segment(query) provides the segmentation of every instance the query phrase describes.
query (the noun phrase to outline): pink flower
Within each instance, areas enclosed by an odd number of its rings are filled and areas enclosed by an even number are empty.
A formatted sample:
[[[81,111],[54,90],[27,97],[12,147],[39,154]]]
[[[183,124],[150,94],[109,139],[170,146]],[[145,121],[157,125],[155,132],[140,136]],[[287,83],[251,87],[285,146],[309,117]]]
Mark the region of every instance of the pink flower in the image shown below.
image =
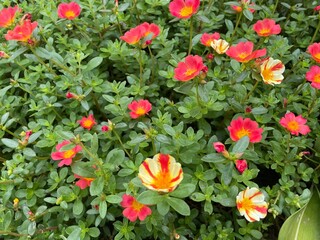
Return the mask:
[[[150,102],[147,100],[141,100],[137,101],[133,101],[128,105],[128,109],[131,110],[130,115],[131,118],[134,119],[138,118],[147,114],[152,110],[152,106]]]
[[[320,63],[320,43],[315,43],[311,44],[310,46],[308,46],[307,50],[311,56],[316,62]]]
[[[5,36],[5,39],[8,40],[13,40],[25,42],[29,42],[31,40],[32,34],[35,28],[37,27],[38,23],[36,22],[31,22],[30,20],[26,20],[20,25],[16,25],[14,29],[13,30],[9,30]]]
[[[134,197],[130,195],[124,194],[122,197],[122,202],[121,200],[120,205],[124,208],[126,208],[123,211],[123,215],[127,218],[132,222],[136,221],[138,217],[140,221],[143,221],[146,217],[152,213],[151,209],[147,206],[137,201]]]
[[[105,125],[104,124],[101,128],[102,133],[103,132],[105,132],[109,131],[109,126]]]
[[[183,19],[189,18],[197,12],[200,5],[200,0],[173,0],[169,5],[169,10],[172,15],[178,18]]]
[[[83,127],[85,129],[91,130],[92,127],[96,124],[98,124],[95,121],[93,114],[89,114],[89,116],[87,117],[82,117],[82,119],[77,122],[82,126],[80,127]]]
[[[244,63],[256,58],[263,56],[266,54],[266,49],[264,48],[260,50],[257,50],[253,51],[254,44],[252,43],[254,42],[247,41],[245,42],[240,42],[236,45],[232,46],[226,51],[226,55],[238,61],[239,62],[244,62]]]
[[[200,74],[200,72],[204,69],[205,65],[204,65],[201,57],[197,55],[193,56],[194,55],[190,55],[186,57],[184,62],[179,62],[177,66],[174,70],[174,78],[180,81],[187,81],[191,80]]]
[[[240,174],[241,174],[248,168],[247,161],[245,160],[235,160],[236,167]]]
[[[299,115],[296,117],[293,113],[289,112],[290,113],[286,113],[284,117],[281,118],[279,123],[288,130],[289,130],[291,134],[296,135],[298,136],[300,132],[300,134],[304,135],[308,134],[311,130],[310,130],[309,126],[305,125],[307,121],[307,120],[300,115]]]
[[[276,24],[274,20],[273,19],[269,19],[265,18],[267,19],[260,20],[256,22],[253,26],[253,30],[260,36],[265,37],[272,35],[276,35],[280,33],[281,32],[281,28],[279,24]]]
[[[213,45],[213,40],[217,40],[220,39],[220,34],[217,32],[216,32],[212,34],[205,33],[201,36],[200,41],[202,45],[209,47],[210,47],[212,43]]]
[[[315,7],[314,10],[315,11],[320,11],[320,5],[319,5]]]
[[[75,2],[72,2],[68,3],[62,3],[58,5],[58,16],[59,18],[63,18],[67,19],[72,20],[80,15],[81,11],[81,7]]]
[[[220,153],[226,150],[225,147],[225,145],[223,143],[219,142],[215,142],[214,141],[213,146],[217,153]]]
[[[66,98],[71,99],[72,98],[76,98],[76,95],[68,91],[66,94]]]
[[[79,188],[83,190],[84,189],[88,187],[90,187],[91,182],[95,179],[94,178],[90,178],[82,177],[76,174],[74,174],[75,179],[76,178],[80,178],[79,179],[76,183],[75,185],[79,187]]]
[[[251,118],[245,118],[239,117],[236,119],[231,121],[230,126],[228,126],[228,131],[230,132],[230,136],[233,141],[237,141],[243,137],[246,136],[250,137],[249,138],[251,143],[261,142],[263,129],[259,127],[257,122],[250,119]]]
[[[17,6],[13,7],[3,8],[4,9],[0,10],[0,27],[6,28],[10,26],[14,23],[16,15],[16,13],[21,11],[21,9]]]
[[[318,66],[312,66],[308,72],[306,74],[306,79],[311,82],[311,86],[317,89],[320,89],[320,67]]]
[[[67,140],[64,140],[64,141],[57,145],[56,148],[57,152],[55,152],[51,153],[51,158],[54,160],[61,160],[61,162],[57,165],[60,167],[62,167],[64,165],[71,165],[72,161],[72,160],[76,155],[76,154],[82,150],[82,147],[79,145],[77,145],[73,148],[68,150],[62,151],[60,150],[65,146],[71,144],[71,142]]]

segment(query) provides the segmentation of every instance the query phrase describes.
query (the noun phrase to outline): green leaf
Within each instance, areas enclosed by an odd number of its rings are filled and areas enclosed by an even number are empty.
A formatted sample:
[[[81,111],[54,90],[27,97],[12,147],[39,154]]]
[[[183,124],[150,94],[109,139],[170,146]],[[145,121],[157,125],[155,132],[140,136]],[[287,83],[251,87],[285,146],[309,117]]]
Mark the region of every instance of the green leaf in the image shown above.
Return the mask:
[[[80,215],[82,213],[84,206],[81,200],[79,199],[78,199],[74,202],[73,207],[73,214],[76,215]]]
[[[89,162],[76,162],[71,165],[72,172],[82,177],[93,178],[95,178],[96,177],[94,173],[94,168],[93,168],[91,163]]]
[[[6,138],[2,138],[1,140],[3,144],[10,148],[14,149],[18,147],[18,145],[19,145],[17,141],[10,139]]]
[[[157,211],[163,216],[164,216],[169,212],[170,206],[167,202],[168,201],[162,201],[158,203],[157,206]]]
[[[99,214],[102,219],[104,219],[107,213],[107,205],[106,201],[101,201],[99,204]]]
[[[36,231],[36,222],[34,221],[30,221],[28,227],[28,234],[30,235],[34,235],[34,234]]]
[[[99,177],[97,178],[91,182],[90,189],[90,195],[93,196],[99,195],[103,191],[104,187],[105,184],[104,179],[103,177]]]
[[[204,158],[203,156],[201,160],[205,162],[220,163],[224,162],[225,160],[226,162],[226,158],[224,157],[220,154],[214,153],[210,153],[212,154],[205,155]]]
[[[161,195],[157,192],[148,190],[143,192],[137,197],[137,201],[143,204],[151,205],[159,203],[159,202],[164,200],[162,199],[166,197],[163,195]]]
[[[288,239],[293,240],[313,240],[320,239],[320,213],[319,215],[320,209],[320,195],[319,190],[315,187],[311,198],[307,204],[287,219],[282,226],[280,230],[278,240],[286,240]]]
[[[242,137],[240,140],[237,141],[232,150],[233,153],[243,153],[245,151],[249,144],[249,137],[247,136]]]
[[[100,230],[98,228],[94,227],[93,227],[89,229],[88,233],[91,237],[96,238],[100,235]]]
[[[122,198],[120,196],[116,195],[109,195],[107,196],[106,197],[106,201],[113,204],[119,204],[122,200]]]
[[[33,149],[29,148],[24,148],[23,150],[23,154],[28,157],[35,157],[36,155],[36,154]]]
[[[80,239],[81,229],[82,228],[78,227],[74,229],[68,237],[67,240],[78,240]]]
[[[96,57],[92,59],[88,62],[88,63],[85,69],[85,71],[90,71],[95,68],[99,66],[103,60],[103,58],[101,57]]]
[[[170,196],[176,197],[179,198],[184,198],[189,196],[194,192],[196,187],[195,186],[194,184],[181,184],[176,190],[171,193],[170,192]]]
[[[184,216],[189,216],[190,214],[190,208],[187,203],[183,200],[177,198],[173,198],[171,197],[166,199],[169,205],[176,211],[180,214]]]
[[[268,109],[264,107],[255,107],[257,108],[253,108],[251,111],[252,114],[255,115],[259,115],[264,114],[268,112]]]
[[[244,16],[249,20],[252,21],[253,19],[253,15],[248,9],[244,9],[243,12]]]

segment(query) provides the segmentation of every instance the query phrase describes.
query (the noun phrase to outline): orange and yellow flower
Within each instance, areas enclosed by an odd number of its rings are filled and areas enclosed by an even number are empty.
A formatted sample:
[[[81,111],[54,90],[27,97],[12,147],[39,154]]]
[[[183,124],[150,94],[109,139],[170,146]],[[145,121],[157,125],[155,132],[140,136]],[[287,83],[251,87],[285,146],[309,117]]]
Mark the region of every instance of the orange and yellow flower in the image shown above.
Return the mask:
[[[141,179],[143,185],[149,189],[160,192],[165,192],[165,193],[173,191],[183,179],[183,172],[180,163],[177,163],[175,159],[171,156],[167,154],[161,154],[161,153],[154,156],[153,159],[148,158],[140,165],[138,177]]]
[[[89,114],[89,116],[87,117],[82,117],[82,119],[80,120],[78,120],[78,122],[81,126],[82,127],[86,129],[91,130],[92,127],[96,124],[98,124],[95,121],[95,119],[93,115],[94,114]]]
[[[313,43],[313,44],[309,46],[307,50],[311,56],[316,62],[320,63],[320,43]]]
[[[4,9],[0,10],[0,27],[5,28],[9,27],[10,26],[14,23],[16,15],[16,13],[21,11],[21,9],[17,6],[13,7],[3,8]]]
[[[280,119],[279,123],[285,128],[293,135],[299,135],[299,133],[303,135],[309,134],[308,133],[312,130],[310,130],[309,126],[306,125],[307,120],[300,115],[296,116],[291,112],[287,113],[286,112],[285,116]]]
[[[173,0],[169,5],[169,10],[171,14],[175,17],[182,19],[190,18],[193,15],[197,12],[200,5],[200,0]]]
[[[241,216],[243,216],[250,222],[258,221],[266,217],[268,208],[268,204],[264,201],[265,197],[263,193],[258,189],[254,187],[252,188],[247,187],[244,191],[242,191],[237,195],[236,200],[237,209],[239,210]]]
[[[86,189],[84,188],[90,187],[91,183],[94,179],[95,178],[89,178],[80,176],[76,174],[74,174],[75,179],[76,178],[80,178],[79,179],[75,184],[77,186],[81,189]]]
[[[200,73],[206,66],[204,65],[201,57],[197,55],[193,56],[194,55],[190,55],[186,57],[184,62],[179,62],[177,66],[174,70],[174,78],[180,81],[187,81],[191,80],[200,74]]]
[[[57,9],[58,15],[58,17],[61,18],[65,19],[72,20],[79,16],[81,12],[81,7],[75,2],[72,2],[68,3],[62,3],[58,5],[58,11]]]
[[[8,40],[14,40],[18,41],[27,42],[31,39],[32,34],[35,28],[37,27],[38,23],[36,22],[31,22],[30,20],[26,20],[21,24],[23,25],[17,25],[13,30],[9,30],[5,36],[5,39]]]
[[[205,46],[210,47],[213,42],[213,40],[217,40],[220,39],[220,34],[217,32],[216,32],[212,34],[206,33],[202,34],[201,38],[200,39],[201,44]]]
[[[274,85],[275,84],[280,84],[284,78],[283,75],[282,75],[285,69],[285,67],[283,63],[279,60],[278,59],[274,59],[270,57],[263,61],[261,65],[260,66],[260,74],[263,80],[266,84]]]
[[[147,100],[140,100],[136,101],[132,101],[128,106],[128,109],[132,111],[129,113],[131,118],[134,119],[138,118],[147,114],[152,110],[152,106],[150,102]]]
[[[226,41],[222,39],[217,39],[219,40],[213,40],[211,44],[211,46],[218,54],[222,54],[226,52],[229,48],[229,43]]]
[[[281,32],[281,28],[279,24],[275,24],[277,23],[272,19],[271,19],[265,18],[267,19],[260,20],[256,22],[253,26],[253,30],[259,35],[257,36],[266,37],[272,35],[276,35],[280,33]]]
[[[122,202],[121,200],[120,205],[124,208],[126,208],[123,211],[123,215],[127,218],[132,222],[136,221],[138,217],[141,221],[145,220],[146,217],[152,213],[151,209],[147,206],[137,201],[134,197],[130,195],[124,194],[122,197]]]
[[[82,147],[79,145],[77,145],[73,148],[68,150],[62,151],[60,150],[67,145],[71,144],[71,142],[67,140],[64,140],[64,141],[57,145],[56,148],[57,152],[55,152],[51,153],[51,158],[54,160],[61,160],[58,166],[61,167],[64,165],[71,165],[72,161],[72,160],[76,155],[76,154],[82,150]]]
[[[241,139],[242,137],[247,136],[249,137],[249,141],[252,143],[260,142],[262,138],[262,135],[263,129],[259,127],[257,122],[252,120],[249,118],[244,118],[244,120],[241,116],[236,119],[231,121],[230,126],[228,126],[228,130],[230,133],[230,137],[233,141],[237,141]]]
[[[236,45],[235,46],[231,46],[226,52],[227,55],[232,58],[238,61],[238,62],[242,62],[244,63],[256,58],[263,56],[266,54],[266,50],[265,48],[260,50],[253,51],[254,44],[252,43],[254,42],[247,41],[245,42],[240,42]]]
[[[250,0],[243,0],[239,1],[238,5],[231,5],[231,8],[238,13],[240,13],[245,9],[247,8],[251,13],[255,12],[255,9],[248,7],[250,6],[254,6],[254,3],[250,3]]]
[[[311,86],[317,89],[320,89],[320,67],[318,66],[312,66],[308,72],[306,74],[306,79],[311,82]]]

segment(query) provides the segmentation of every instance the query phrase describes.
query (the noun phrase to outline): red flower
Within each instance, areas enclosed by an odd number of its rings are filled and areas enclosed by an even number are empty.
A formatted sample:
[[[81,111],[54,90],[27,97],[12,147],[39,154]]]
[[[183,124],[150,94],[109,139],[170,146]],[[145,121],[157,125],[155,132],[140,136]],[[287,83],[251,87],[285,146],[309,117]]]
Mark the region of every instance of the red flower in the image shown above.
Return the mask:
[[[66,94],[66,98],[71,99],[72,98],[76,98],[76,95],[68,91]]]
[[[32,22],[28,20],[25,21],[21,24],[23,25],[17,25],[13,30],[9,30],[5,36],[5,39],[8,40],[13,40],[25,42],[28,42],[31,38],[32,33],[37,26],[39,24],[36,22]]]
[[[134,197],[130,195],[124,194],[122,197],[122,202],[121,200],[120,205],[124,208],[126,208],[123,211],[123,215],[127,218],[132,222],[136,221],[138,217],[142,222],[149,214],[150,216],[152,212],[150,208],[147,206],[137,201]]]
[[[180,81],[188,81],[194,78],[199,75],[201,71],[205,66],[202,61],[202,59],[201,57],[197,55],[193,56],[194,55],[190,55],[186,57],[184,62],[179,62],[177,66],[178,67],[174,69],[174,78]]]
[[[204,33],[201,37],[200,42],[205,46],[210,47],[213,42],[213,40],[217,40],[220,39],[220,34],[216,32],[212,34]]]
[[[245,160],[235,160],[236,167],[240,174],[241,174],[248,168],[247,161]]]
[[[225,145],[223,143],[219,142],[215,142],[214,141],[213,146],[216,151],[216,152],[220,153],[226,150],[225,147]]]
[[[319,63],[320,63],[320,43],[313,43],[313,44],[309,46],[307,50],[308,50],[308,51],[311,55],[314,60]]]
[[[265,37],[278,34],[281,32],[281,28],[279,24],[275,24],[275,22],[273,19],[269,19],[265,18],[267,19],[260,20],[256,22],[253,26],[253,30],[260,36]]]
[[[101,128],[102,133],[103,132],[105,132],[109,131],[109,126],[105,125],[104,124]]]
[[[80,120],[78,120],[78,122],[81,126],[82,127],[86,129],[91,130],[92,127],[96,124],[98,124],[95,121],[93,114],[89,114],[89,116],[87,117],[82,117],[82,119]]]
[[[76,174],[74,174],[75,179],[76,178],[80,178],[79,179],[76,183],[75,185],[77,186],[81,189],[86,189],[84,188],[90,187],[91,182],[95,179],[94,178],[90,178],[82,177]]]
[[[298,136],[300,132],[300,134],[304,135],[308,134],[311,130],[310,130],[309,126],[305,125],[307,121],[307,120],[300,115],[299,115],[296,117],[293,113],[289,112],[290,113],[286,113],[285,116],[280,119],[279,123],[288,130],[289,130],[291,134],[296,135]]]
[[[320,67],[318,66],[312,66],[308,72],[306,74],[306,79],[311,82],[311,86],[315,88],[320,89]]]
[[[140,100],[138,101],[133,101],[128,105],[128,109],[131,110],[130,115],[131,118],[134,119],[138,118],[141,116],[143,116],[152,110],[152,106],[150,102],[147,100]]]
[[[272,85],[276,84],[280,84],[284,78],[282,74],[284,72],[285,68],[284,64],[279,60],[278,59],[274,59],[270,57],[270,58],[265,59],[260,66],[260,76],[261,74],[263,80],[266,84],[270,84]]]
[[[55,152],[51,153],[51,158],[54,160],[63,160],[57,165],[60,167],[64,165],[71,165],[72,161],[72,160],[76,155],[76,154],[82,150],[82,148],[80,145],[76,145],[74,148],[64,151],[60,151],[62,147],[63,147],[72,143],[71,142],[67,140],[64,140],[64,141],[57,145],[56,148],[57,152]]]
[[[152,23],[150,24],[146,22],[145,22],[131,29],[124,34],[124,35],[120,37],[120,39],[132,45],[136,44],[142,40],[142,47],[146,47],[145,46],[150,44],[152,40],[158,36],[160,32],[160,29],[158,25]]]
[[[237,141],[243,137],[248,136],[251,143],[261,142],[263,129],[258,127],[258,123],[248,118],[245,118],[239,117],[235,120],[231,121],[230,126],[228,126],[228,131],[230,132],[230,136],[233,141]]]
[[[173,0],[169,5],[169,10],[172,15],[178,18],[183,19],[189,18],[196,13],[200,5],[200,0]]]
[[[227,55],[232,58],[238,61],[239,62],[244,62],[244,63],[256,58],[263,56],[266,54],[266,50],[265,48],[260,50],[253,51],[254,44],[252,42],[248,41],[244,42],[240,42],[236,45],[235,46],[231,46],[226,52]]]
[[[67,19],[72,20],[80,15],[81,11],[81,7],[75,2],[72,2],[68,3],[62,3],[58,5],[58,16],[59,18],[63,18]]]
[[[0,12],[0,27],[6,28],[10,26],[14,23],[15,19],[16,13],[21,11],[21,9],[17,6],[13,7],[3,8]]]
[[[320,5],[319,5],[315,7],[314,10],[315,11],[320,11]]]

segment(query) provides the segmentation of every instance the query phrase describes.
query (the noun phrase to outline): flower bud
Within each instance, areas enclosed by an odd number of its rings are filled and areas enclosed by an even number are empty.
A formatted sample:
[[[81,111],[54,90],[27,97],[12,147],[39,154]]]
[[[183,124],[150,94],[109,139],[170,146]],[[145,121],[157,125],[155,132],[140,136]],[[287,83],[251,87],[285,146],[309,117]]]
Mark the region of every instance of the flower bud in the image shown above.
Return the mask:
[[[237,170],[238,170],[241,175],[248,167],[247,162],[246,160],[245,160],[236,160],[235,162]]]
[[[214,141],[213,146],[216,151],[216,152],[220,153],[226,150],[225,147],[225,145],[223,143],[219,142],[215,142]]]
[[[107,125],[103,125],[101,128],[102,133],[103,132],[105,132],[109,131],[109,127]]]

